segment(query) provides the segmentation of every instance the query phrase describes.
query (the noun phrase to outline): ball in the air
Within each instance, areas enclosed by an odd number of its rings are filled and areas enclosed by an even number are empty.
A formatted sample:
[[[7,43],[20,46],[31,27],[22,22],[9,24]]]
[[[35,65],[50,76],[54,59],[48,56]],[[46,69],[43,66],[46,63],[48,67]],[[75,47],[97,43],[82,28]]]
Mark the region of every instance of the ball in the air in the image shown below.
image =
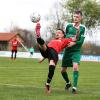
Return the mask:
[[[36,13],[33,13],[30,17],[31,21],[34,23],[36,23],[40,21],[40,14]]]

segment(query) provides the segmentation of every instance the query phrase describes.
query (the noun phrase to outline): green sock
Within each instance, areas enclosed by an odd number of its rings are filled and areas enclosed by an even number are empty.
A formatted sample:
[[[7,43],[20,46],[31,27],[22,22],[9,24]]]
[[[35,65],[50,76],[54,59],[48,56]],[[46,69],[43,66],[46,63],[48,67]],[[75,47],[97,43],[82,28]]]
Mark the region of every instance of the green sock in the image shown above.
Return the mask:
[[[79,72],[78,71],[74,71],[73,74],[73,78],[74,82],[73,80],[73,86],[76,87],[77,87],[78,80]]]
[[[69,83],[69,80],[67,72],[63,72],[62,75],[64,79],[66,82],[67,83]]]

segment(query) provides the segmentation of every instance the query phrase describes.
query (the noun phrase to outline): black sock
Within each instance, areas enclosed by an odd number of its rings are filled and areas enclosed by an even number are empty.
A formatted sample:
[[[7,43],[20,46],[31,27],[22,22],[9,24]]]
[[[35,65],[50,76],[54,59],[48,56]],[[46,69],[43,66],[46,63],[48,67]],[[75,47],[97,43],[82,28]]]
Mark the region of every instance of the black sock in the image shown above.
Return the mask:
[[[61,73],[63,77],[67,84],[68,82],[69,84],[69,80],[67,72],[63,72]]]
[[[53,65],[49,65],[49,71],[47,81],[47,83],[50,83],[53,77],[55,69],[55,66]]]
[[[37,42],[41,45],[42,45],[46,42],[41,38],[37,38]]]
[[[12,50],[11,59],[13,59],[13,52]]]
[[[15,52],[15,56],[14,59],[16,59],[16,56],[17,52]]]

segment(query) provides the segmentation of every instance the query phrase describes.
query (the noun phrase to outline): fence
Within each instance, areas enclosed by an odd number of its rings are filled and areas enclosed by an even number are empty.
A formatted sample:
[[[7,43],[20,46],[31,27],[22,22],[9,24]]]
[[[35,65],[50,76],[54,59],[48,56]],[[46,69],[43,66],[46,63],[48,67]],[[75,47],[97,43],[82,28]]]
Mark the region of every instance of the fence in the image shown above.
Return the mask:
[[[40,53],[34,53],[33,56],[30,56],[30,52],[18,52],[17,55],[18,58],[41,58],[42,57]],[[100,62],[100,56],[88,55],[82,55],[81,57],[81,61],[93,61]],[[0,51],[0,57],[11,57],[11,51]],[[59,59],[61,60],[63,56],[62,54],[59,54]]]

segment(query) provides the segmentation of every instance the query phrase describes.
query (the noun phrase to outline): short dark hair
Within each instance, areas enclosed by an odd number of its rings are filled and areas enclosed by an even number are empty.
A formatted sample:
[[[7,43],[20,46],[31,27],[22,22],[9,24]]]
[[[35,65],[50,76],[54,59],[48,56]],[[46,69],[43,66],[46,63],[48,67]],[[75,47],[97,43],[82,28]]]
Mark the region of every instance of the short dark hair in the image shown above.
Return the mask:
[[[62,31],[62,32],[64,35],[65,38],[65,34],[64,30],[59,28],[60,29],[56,29],[61,31]]]
[[[64,34],[66,33],[62,30],[64,29],[59,29],[61,28],[57,29],[58,30],[62,31],[63,35]]]
[[[74,12],[76,13],[74,14],[80,14],[82,17],[82,11],[78,10]]]

